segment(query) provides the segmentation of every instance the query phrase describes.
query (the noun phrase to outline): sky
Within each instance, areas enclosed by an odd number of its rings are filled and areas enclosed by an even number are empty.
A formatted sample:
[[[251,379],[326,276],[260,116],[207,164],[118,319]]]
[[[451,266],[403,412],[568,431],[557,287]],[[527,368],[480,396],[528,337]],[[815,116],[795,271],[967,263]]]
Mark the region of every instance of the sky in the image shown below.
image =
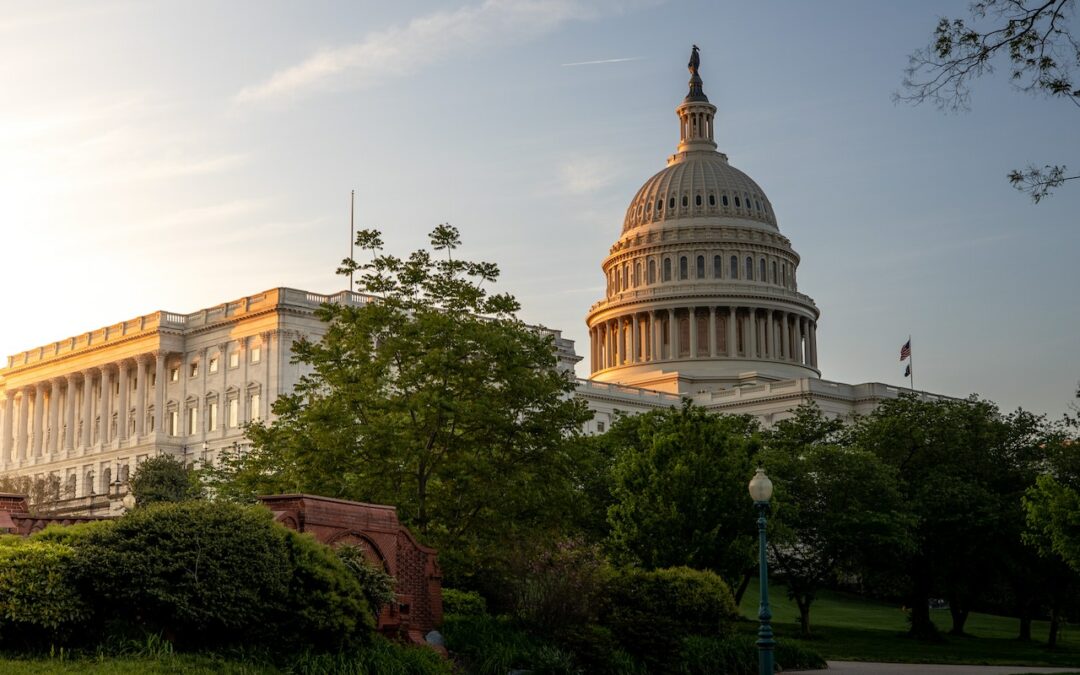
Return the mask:
[[[356,226],[383,230],[388,251],[402,255],[425,245],[432,227],[447,221],[462,231],[464,258],[497,262],[503,274],[495,288],[518,297],[525,321],[560,329],[588,354],[585,312],[605,292],[600,262],[619,235],[626,207],[641,183],[664,166],[679,137],[675,107],[686,93],[688,47],[699,45],[705,91],[716,106],[718,149],[766,190],[784,233],[802,257],[798,284],[821,308],[818,336],[821,376],[834,381],[904,383],[897,352],[911,334],[917,387],[954,397],[977,393],[1009,411],[1017,407],[1057,415],[1069,407],[1080,375],[1080,185],[1068,186],[1037,206],[1007,184],[1006,172],[1031,163],[1080,165],[1080,113],[1075,106],[1018,92],[1000,71],[975,83],[969,112],[952,114],[893,102],[910,52],[927,44],[939,16],[967,16],[967,2],[661,2],[657,0],[445,0],[441,2],[209,2],[0,0],[0,353],[10,354],[158,310],[189,312],[278,286],[333,293],[348,284],[333,272],[349,248],[349,190],[357,190]]]

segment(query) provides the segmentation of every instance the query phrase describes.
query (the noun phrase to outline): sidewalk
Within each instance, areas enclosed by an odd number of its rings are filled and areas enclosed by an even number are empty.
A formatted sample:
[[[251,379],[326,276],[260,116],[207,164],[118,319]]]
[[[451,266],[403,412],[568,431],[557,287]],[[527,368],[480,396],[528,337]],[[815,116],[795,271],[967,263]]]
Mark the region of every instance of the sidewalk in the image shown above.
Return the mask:
[[[1058,668],[1042,667],[923,664],[905,664],[843,661],[828,661],[829,670],[793,671],[785,671],[786,675],[805,674],[830,675],[834,673],[849,675],[983,675],[1010,675],[1018,673],[1061,673],[1080,672],[1080,664],[1075,668]]]

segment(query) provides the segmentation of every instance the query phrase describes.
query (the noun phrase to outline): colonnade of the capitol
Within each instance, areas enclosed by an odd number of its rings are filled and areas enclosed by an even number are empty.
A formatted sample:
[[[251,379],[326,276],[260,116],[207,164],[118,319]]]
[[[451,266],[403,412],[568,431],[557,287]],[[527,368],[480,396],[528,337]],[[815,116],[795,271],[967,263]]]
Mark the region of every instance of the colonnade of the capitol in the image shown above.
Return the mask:
[[[817,368],[816,321],[807,316],[788,311],[748,306],[679,307],[633,312],[599,322],[590,328],[592,372],[626,365],[686,359],[723,357],[781,361]],[[691,330],[691,316],[695,319]]]

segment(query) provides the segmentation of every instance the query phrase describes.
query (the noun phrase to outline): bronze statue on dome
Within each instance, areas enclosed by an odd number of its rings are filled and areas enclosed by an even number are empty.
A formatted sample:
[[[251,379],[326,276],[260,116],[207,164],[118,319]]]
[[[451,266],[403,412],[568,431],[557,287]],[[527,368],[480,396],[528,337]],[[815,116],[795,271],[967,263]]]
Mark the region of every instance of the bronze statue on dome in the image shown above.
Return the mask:
[[[700,63],[700,59],[698,53],[699,49],[696,45],[692,45],[692,51],[688,65],[688,69],[692,75],[697,75]]]

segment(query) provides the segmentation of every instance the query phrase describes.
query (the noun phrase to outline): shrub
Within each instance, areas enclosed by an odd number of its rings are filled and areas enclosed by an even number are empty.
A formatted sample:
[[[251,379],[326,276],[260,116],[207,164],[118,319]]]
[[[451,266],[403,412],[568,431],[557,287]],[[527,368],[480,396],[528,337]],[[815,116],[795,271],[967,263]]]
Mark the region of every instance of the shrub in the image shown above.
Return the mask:
[[[28,540],[35,541],[57,543],[72,546],[77,545],[96,532],[109,530],[115,526],[115,520],[98,520],[78,523],[72,525],[50,524],[44,529],[29,535]]]
[[[596,613],[595,600],[601,590],[606,566],[598,547],[578,539],[570,539],[548,545],[512,564],[512,574],[509,585],[512,595],[512,605],[515,617],[532,629],[549,636],[574,630],[595,620]]]
[[[758,673],[758,650],[754,637],[740,635],[722,638],[694,636],[688,637],[684,640],[678,659],[677,674],[682,675],[754,675]],[[775,660],[781,670],[804,670],[823,669],[827,667],[823,658],[818,654],[782,640],[776,647]]]
[[[263,508],[196,502],[159,504],[133,510],[109,526],[86,527],[71,538],[78,555],[80,575],[89,590],[94,605],[110,610],[104,620],[115,619],[145,631],[162,633],[171,640],[202,645],[253,643],[284,647],[297,642],[333,648],[354,643],[370,630],[373,623],[357,580],[329,548],[272,522],[270,513]]]
[[[444,615],[477,616],[483,616],[487,614],[487,603],[483,596],[474,591],[464,591],[451,588],[442,588],[442,603]]]
[[[520,669],[532,671],[534,675],[569,675],[577,672],[570,655],[551,644],[517,628],[506,619],[501,617],[448,615],[442,627],[448,649],[463,662],[465,671],[473,675],[504,675],[510,670]]]
[[[371,644],[360,649],[330,653],[304,652],[292,658],[285,668],[285,672],[307,675],[451,675],[455,672],[451,663],[440,656],[433,650],[424,647],[406,646],[397,644],[377,636]]]
[[[273,619],[271,635],[298,636],[306,644],[325,649],[335,649],[357,645],[370,639],[374,626],[374,617],[364,597],[364,591],[356,577],[328,546],[322,544],[309,535],[282,528],[291,577],[285,602]]]
[[[90,608],[80,595],[76,585],[74,572],[75,552],[71,547],[60,543],[39,541],[27,541],[17,545],[0,547],[0,622],[5,640],[18,636],[33,641],[48,642],[57,638],[59,634],[90,617]]]
[[[606,585],[600,622],[609,628],[623,649],[656,668],[670,660],[679,652],[684,638],[690,636],[722,637],[728,633],[732,622],[737,617],[737,610],[729,588],[716,573],[680,567],[649,571],[625,569],[611,576]]]
[[[343,545],[334,550],[345,566],[355,577],[363,590],[364,597],[376,617],[383,607],[396,601],[395,588],[396,580],[379,565],[369,560],[364,551],[364,547],[359,545]]]
[[[180,502],[202,498],[202,489],[196,473],[181,461],[168,455],[161,455],[147,459],[140,463],[130,480],[131,491],[140,507],[159,503]]]

